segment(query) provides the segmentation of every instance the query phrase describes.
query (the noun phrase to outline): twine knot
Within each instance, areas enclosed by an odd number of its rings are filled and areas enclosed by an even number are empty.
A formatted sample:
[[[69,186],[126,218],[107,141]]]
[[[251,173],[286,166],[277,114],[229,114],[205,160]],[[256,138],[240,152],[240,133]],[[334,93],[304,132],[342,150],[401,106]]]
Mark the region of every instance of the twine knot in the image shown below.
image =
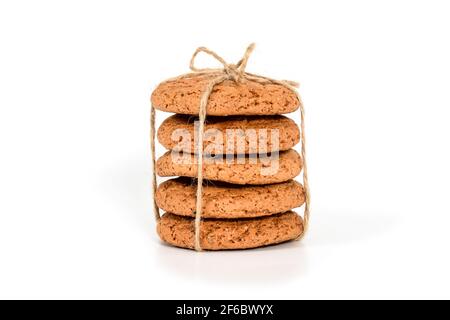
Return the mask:
[[[192,72],[199,73],[205,73],[218,74],[222,73],[227,79],[237,82],[241,82],[247,75],[245,71],[249,57],[254,49],[255,45],[256,44],[252,43],[247,48],[242,58],[235,64],[231,64],[227,63],[224,59],[215,52],[205,47],[201,47],[197,48],[192,57],[190,63],[190,68]],[[223,69],[213,68],[199,68],[195,67],[194,63],[197,56],[201,51],[213,57],[223,65]]]
[[[243,72],[239,70],[239,68],[234,64],[230,64],[224,68],[225,73],[228,75],[229,79],[230,79],[236,82],[240,82],[242,80],[242,76]]]

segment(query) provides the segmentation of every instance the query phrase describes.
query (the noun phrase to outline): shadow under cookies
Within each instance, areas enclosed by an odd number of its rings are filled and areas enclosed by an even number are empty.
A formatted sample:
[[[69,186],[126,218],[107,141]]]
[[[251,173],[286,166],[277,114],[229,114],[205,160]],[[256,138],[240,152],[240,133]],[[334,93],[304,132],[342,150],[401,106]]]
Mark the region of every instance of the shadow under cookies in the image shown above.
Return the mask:
[[[252,283],[263,286],[268,283],[281,283],[303,275],[307,272],[307,251],[305,246],[299,241],[292,241],[287,243],[255,249],[243,250],[196,252],[192,250],[176,248],[162,243],[160,243],[157,252],[158,261],[163,264],[165,269],[187,278],[216,283]]]

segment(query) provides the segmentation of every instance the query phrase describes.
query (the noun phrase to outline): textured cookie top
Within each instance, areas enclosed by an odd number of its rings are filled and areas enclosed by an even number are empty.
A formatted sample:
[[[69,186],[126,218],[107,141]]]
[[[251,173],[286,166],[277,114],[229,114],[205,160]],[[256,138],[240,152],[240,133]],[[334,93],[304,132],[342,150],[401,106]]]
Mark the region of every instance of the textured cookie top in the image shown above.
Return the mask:
[[[220,218],[224,219],[237,218],[245,218],[263,216],[284,212],[302,205],[305,200],[304,190],[301,184],[292,180],[287,182],[267,185],[245,186],[240,186],[218,182],[213,182],[205,181],[203,189],[203,204],[202,217],[207,218]],[[195,179],[183,178],[178,178],[163,182],[158,187],[155,200],[158,206],[165,211],[180,215],[189,216],[195,216],[196,204],[196,193],[197,185]]]
[[[278,115],[273,116],[253,116],[207,117],[205,127],[204,149],[218,150],[217,154],[256,153],[262,150],[273,151],[288,150],[297,144],[300,139],[300,132],[298,127],[294,121],[284,116]],[[170,150],[184,151],[189,153],[198,152],[195,143],[196,135],[194,123],[199,117],[183,115],[173,115],[165,120],[158,129],[158,140],[164,147]],[[240,148],[236,146],[242,144]]]
[[[255,248],[280,243],[298,238],[303,232],[303,221],[301,217],[293,211],[266,217],[243,219],[204,219],[201,224],[200,241],[202,249],[209,250],[223,250]],[[182,217],[169,213],[165,213],[162,217],[158,224],[157,229],[159,235],[162,240],[170,244],[175,246],[194,249],[194,219],[189,217]]]
[[[207,114],[216,116],[239,115],[273,115],[289,113],[298,109],[299,105],[299,101],[295,93],[289,89],[281,85],[271,83],[263,84],[245,80],[243,83],[237,83],[231,80],[227,80],[215,86],[209,98],[207,108]],[[151,101],[155,108],[164,111],[192,115],[198,115],[199,111],[199,103],[206,86],[212,79],[210,75],[199,75],[193,74],[188,78],[179,79],[166,81],[160,84],[153,92],[151,97]]]
[[[300,174],[303,163],[299,154],[294,149],[280,152],[278,157],[273,156],[245,157],[232,157],[229,162],[222,157],[204,158],[203,167],[203,175],[204,179],[220,181],[238,184],[267,184],[283,182],[290,180]],[[169,151],[158,159],[156,165],[156,171],[159,176],[174,176],[197,177],[197,160],[195,156],[191,154],[184,154]]]

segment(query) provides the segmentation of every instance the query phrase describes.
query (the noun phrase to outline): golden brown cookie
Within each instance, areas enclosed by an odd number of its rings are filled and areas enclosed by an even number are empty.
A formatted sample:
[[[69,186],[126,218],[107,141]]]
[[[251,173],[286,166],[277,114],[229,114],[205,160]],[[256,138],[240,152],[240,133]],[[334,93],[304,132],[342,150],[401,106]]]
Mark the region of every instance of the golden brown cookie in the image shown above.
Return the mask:
[[[239,157],[233,156],[229,162],[221,156],[214,158],[204,158],[203,167],[203,175],[204,179],[221,181],[238,184],[267,184],[283,182],[294,178],[300,173],[302,166],[302,160],[299,154],[295,150],[292,149],[280,152],[278,158],[274,155],[263,157],[248,157],[250,156]],[[176,176],[197,177],[197,161],[195,155],[177,153],[169,151],[157,160],[156,167],[156,171],[159,176]]]
[[[305,199],[304,191],[302,185],[294,180],[292,180],[282,183],[266,185],[246,186],[239,186],[221,182],[205,182],[203,189],[203,206],[202,217],[207,218],[217,218],[221,219],[240,218],[247,218],[265,216],[287,211],[300,206],[304,203]],[[168,180],[160,184],[157,190],[156,197],[156,202],[159,208],[165,211],[184,216],[195,216],[197,186],[194,179],[181,177],[176,179]]]
[[[217,116],[240,115],[272,115],[289,113],[298,109],[299,105],[299,101],[295,93],[283,86],[278,84],[264,84],[248,81],[237,83],[233,81],[227,80],[215,86],[209,98],[207,108],[207,114]],[[151,101],[155,108],[164,111],[184,114],[195,115],[199,115],[199,101],[207,85],[212,79],[210,75],[201,75],[193,74],[188,78],[170,80],[162,83],[152,92]]]
[[[207,117],[205,125],[205,135],[204,148],[216,154],[241,154],[258,153],[258,150],[273,151],[288,150],[297,144],[300,139],[300,132],[298,127],[294,121],[284,116],[274,115],[276,116],[245,116],[223,117]],[[194,143],[196,133],[194,122],[198,120],[198,117],[182,115],[173,115],[165,120],[158,129],[158,140],[164,147],[170,150],[177,150],[192,153],[196,153],[197,149]]]
[[[303,231],[303,221],[301,217],[294,212],[290,211],[285,213],[264,217],[245,219],[206,219],[201,222],[200,243],[203,250],[216,250],[245,249],[265,246],[293,240],[299,237]],[[162,217],[158,224],[157,229],[159,235],[162,240],[174,246],[193,249],[194,247],[194,219],[189,217],[183,217],[169,213],[165,213]]]

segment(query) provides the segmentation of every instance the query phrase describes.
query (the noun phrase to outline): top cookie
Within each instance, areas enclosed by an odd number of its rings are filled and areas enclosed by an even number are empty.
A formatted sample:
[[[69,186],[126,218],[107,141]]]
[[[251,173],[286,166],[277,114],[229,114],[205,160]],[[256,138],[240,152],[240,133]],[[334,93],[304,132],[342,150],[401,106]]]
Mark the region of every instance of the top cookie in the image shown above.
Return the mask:
[[[274,84],[262,84],[245,80],[241,83],[237,83],[233,81],[227,80],[215,86],[209,98],[207,108],[207,115],[223,116],[234,115],[274,115],[290,113],[298,109],[299,105],[299,101],[295,93],[282,85]],[[212,79],[210,75],[199,75],[193,74],[186,78],[164,81],[152,92],[151,101],[155,108],[162,111],[193,115],[198,115],[199,111],[199,103],[206,86]]]

